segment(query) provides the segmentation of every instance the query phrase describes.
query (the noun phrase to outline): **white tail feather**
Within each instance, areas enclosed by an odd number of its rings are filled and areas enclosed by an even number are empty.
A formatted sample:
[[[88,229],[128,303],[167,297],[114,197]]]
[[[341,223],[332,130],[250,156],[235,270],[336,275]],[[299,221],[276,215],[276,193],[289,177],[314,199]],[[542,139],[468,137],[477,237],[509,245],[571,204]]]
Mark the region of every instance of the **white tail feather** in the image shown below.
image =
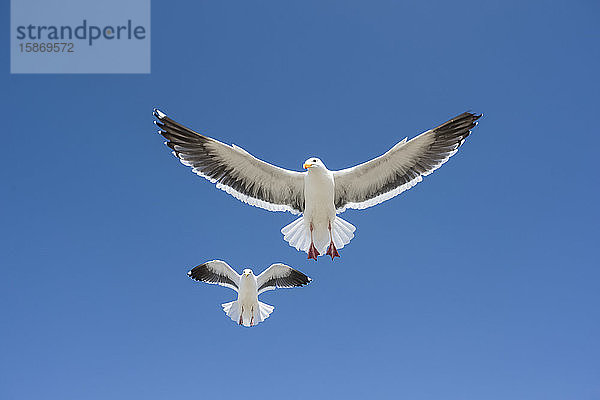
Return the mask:
[[[238,301],[234,301],[222,304],[223,310],[226,314],[228,316],[234,321],[237,322],[239,321],[240,311]]]
[[[256,312],[252,320],[252,315],[250,310],[244,310],[244,314],[242,316],[242,325],[247,326],[255,325],[263,321],[270,316],[274,309],[274,306],[269,305],[265,303],[258,301],[259,309],[257,313]],[[234,301],[222,304],[223,310],[234,322],[239,323],[240,319],[241,310],[238,301]]]
[[[308,252],[310,245],[311,237],[309,227],[303,216],[302,216],[281,229],[284,239],[293,247],[300,251]],[[350,242],[354,235],[355,227],[351,224],[341,218],[336,216],[333,221],[332,226],[332,238],[337,249],[340,249]],[[313,239],[317,242],[321,242],[314,244],[322,255],[329,244],[329,233],[326,227],[324,232],[317,232],[313,231]],[[318,239],[321,238],[326,238],[326,241]]]
[[[268,318],[273,311],[274,310],[274,306],[269,305],[265,303],[259,301],[260,317],[260,322],[264,321],[267,317]]]

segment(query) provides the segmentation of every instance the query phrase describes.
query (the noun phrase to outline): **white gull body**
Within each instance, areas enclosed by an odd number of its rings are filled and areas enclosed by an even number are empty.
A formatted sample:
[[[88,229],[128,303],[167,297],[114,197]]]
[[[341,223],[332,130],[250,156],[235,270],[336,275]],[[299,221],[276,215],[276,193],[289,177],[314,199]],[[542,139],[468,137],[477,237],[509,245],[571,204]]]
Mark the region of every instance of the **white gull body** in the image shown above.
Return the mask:
[[[335,200],[335,186],[334,173],[328,170],[320,159],[314,157],[307,159],[303,166],[307,171],[304,177],[304,209],[303,216],[281,229],[285,239],[292,246],[299,250],[307,252],[309,258],[315,259],[320,255],[327,254],[333,258],[339,255],[337,250],[343,248],[354,236],[355,227],[336,215]]]
[[[325,168],[322,162],[317,159],[313,159],[304,164],[307,169],[307,173],[305,177],[305,209],[303,217],[304,223],[308,225],[309,232],[312,228],[313,241],[317,250],[322,254],[330,242],[329,229],[331,222],[335,224],[336,214],[334,203],[334,180],[333,173]],[[346,243],[338,241],[340,248]]]
[[[256,277],[251,269],[245,269],[240,278],[240,282],[237,301],[223,304],[225,313],[241,325],[251,326],[262,321],[269,316],[273,309],[273,307],[258,301],[258,289]],[[263,305],[262,309],[259,305]]]

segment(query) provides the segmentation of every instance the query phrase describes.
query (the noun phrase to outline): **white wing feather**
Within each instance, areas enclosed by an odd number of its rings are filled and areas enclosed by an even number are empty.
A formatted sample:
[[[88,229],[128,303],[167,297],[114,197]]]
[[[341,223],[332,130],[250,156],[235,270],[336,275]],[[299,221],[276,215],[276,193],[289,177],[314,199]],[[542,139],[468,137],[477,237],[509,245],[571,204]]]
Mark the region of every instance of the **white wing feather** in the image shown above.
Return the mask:
[[[272,265],[260,274],[257,278],[258,295],[268,290],[273,290],[276,288],[288,288],[307,285],[312,279],[300,272],[286,265],[277,263]]]
[[[193,279],[199,281],[212,284],[216,284],[233,289],[237,292],[240,285],[241,276],[225,262],[220,260],[212,260],[197,266],[188,272],[188,276]]]
[[[245,203],[272,211],[288,211],[294,214],[300,214],[304,208],[304,172],[291,171],[267,163],[255,157],[240,147],[235,145],[230,146],[208,137],[202,135],[174,121],[158,110],[155,110],[154,115],[159,120],[154,122],[160,127],[159,133],[167,139],[166,144],[173,150],[173,154],[180,159],[181,163],[192,168],[193,172],[215,184],[219,188]]]
[[[404,139],[384,154],[374,159],[351,168],[333,172],[335,184],[335,204],[337,213],[341,213],[347,208],[362,209],[376,205],[393,197],[412,187],[422,180],[423,176],[429,175],[447,161],[457,150],[481,116],[470,113],[464,113],[449,121],[408,141]]]

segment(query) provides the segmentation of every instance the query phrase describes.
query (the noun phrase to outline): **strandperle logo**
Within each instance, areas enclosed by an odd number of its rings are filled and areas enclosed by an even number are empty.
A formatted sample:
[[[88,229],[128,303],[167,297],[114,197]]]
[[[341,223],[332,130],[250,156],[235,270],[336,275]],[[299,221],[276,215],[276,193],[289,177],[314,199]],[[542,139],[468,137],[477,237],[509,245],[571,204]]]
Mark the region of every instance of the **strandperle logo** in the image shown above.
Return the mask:
[[[11,22],[10,26],[11,56],[11,73],[58,73],[62,74],[101,73],[150,73],[150,0],[11,0]]]
[[[101,39],[108,40],[142,40],[146,39],[146,28],[141,25],[135,25],[130,18],[125,24],[121,25],[114,24],[110,25],[100,26],[88,24],[87,18],[79,25],[74,27],[69,25],[63,25],[59,26],[51,25],[36,25],[30,24],[26,26],[23,25],[15,27],[17,32],[16,37],[19,40],[44,41],[55,41],[59,40],[63,41],[80,40],[86,40],[89,46],[93,45],[94,41]]]

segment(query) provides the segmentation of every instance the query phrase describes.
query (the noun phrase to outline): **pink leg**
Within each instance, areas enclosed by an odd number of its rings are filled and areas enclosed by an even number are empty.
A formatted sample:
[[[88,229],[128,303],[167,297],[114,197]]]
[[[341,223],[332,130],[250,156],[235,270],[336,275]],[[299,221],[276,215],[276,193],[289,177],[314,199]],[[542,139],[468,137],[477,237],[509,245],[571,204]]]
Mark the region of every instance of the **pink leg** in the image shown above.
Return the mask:
[[[328,226],[330,237],[330,243],[327,250],[326,255],[330,255],[332,259],[332,260],[336,257],[340,257],[338,252],[334,244],[332,237],[331,226],[331,222],[329,222],[329,228]]]
[[[251,313],[251,317],[250,326],[253,326],[254,314],[254,308],[252,308]]]
[[[317,256],[321,255],[320,254],[315,247],[313,242],[313,238],[312,234],[313,230],[313,226],[311,222],[310,224],[311,242],[308,253],[308,259],[314,259],[315,261],[317,260]]]
[[[239,321],[239,325],[242,325],[243,323],[243,307],[242,305],[241,310]]]

